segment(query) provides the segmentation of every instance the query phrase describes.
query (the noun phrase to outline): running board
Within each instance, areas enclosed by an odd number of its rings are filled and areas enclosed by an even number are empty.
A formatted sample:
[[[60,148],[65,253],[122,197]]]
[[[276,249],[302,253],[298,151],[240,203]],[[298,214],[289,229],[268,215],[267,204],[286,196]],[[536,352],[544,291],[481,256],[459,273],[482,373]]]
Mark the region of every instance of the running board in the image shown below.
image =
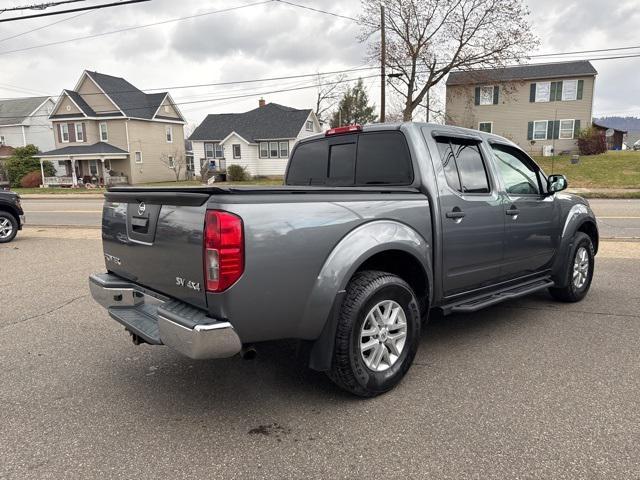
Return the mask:
[[[507,289],[489,294],[489,295],[477,297],[461,301],[461,303],[453,303],[443,307],[444,313],[468,313],[475,312],[479,310],[496,304],[506,300],[522,297],[550,287],[554,286],[554,282],[548,278],[543,278],[535,281],[517,285]]]

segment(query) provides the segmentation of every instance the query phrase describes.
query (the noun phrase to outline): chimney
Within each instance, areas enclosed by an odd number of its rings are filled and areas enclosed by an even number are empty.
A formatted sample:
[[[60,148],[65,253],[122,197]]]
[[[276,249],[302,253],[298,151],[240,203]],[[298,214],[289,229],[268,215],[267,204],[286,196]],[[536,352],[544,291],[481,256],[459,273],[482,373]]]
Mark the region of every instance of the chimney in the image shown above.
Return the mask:
[[[260,98],[259,101],[259,108],[261,108],[265,106],[266,104],[265,100],[263,99],[265,98]]]

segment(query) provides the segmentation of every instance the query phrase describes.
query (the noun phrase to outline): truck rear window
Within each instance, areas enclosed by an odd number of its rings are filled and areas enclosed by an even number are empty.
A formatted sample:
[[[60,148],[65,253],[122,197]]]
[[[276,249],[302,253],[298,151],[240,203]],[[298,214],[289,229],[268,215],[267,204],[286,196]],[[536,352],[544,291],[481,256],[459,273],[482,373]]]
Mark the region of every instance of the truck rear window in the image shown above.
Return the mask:
[[[404,135],[397,131],[384,131],[332,137],[302,143],[296,148],[290,161],[286,182],[287,185],[316,185],[339,186],[385,185],[407,185],[413,182],[413,172],[410,154]]]

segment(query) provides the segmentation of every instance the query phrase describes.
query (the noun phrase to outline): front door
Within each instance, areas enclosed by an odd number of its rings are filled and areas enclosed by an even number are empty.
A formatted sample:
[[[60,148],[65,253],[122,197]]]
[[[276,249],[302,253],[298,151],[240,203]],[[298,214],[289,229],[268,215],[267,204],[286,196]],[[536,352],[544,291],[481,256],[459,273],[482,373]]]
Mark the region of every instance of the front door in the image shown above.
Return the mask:
[[[504,213],[506,220],[506,231],[502,274],[505,279],[515,278],[543,271],[550,267],[559,237],[559,210],[553,196],[546,195],[542,176],[537,166],[524,152],[512,146],[499,144],[492,144],[494,159],[503,184],[504,192]]]
[[[499,193],[489,172],[484,150],[479,141],[452,137],[437,137],[436,141],[443,167],[443,175],[438,175],[440,209],[443,238],[443,289],[445,297],[471,291],[494,283],[500,278],[500,266],[502,262],[505,216]]]

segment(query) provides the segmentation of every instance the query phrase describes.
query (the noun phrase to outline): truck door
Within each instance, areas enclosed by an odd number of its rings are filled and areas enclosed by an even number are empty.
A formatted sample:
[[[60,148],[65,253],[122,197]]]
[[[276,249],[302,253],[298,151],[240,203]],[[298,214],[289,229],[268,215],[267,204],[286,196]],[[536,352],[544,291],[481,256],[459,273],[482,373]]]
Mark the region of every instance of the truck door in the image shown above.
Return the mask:
[[[445,297],[490,285],[499,279],[501,270],[505,222],[505,215],[499,192],[488,167],[485,150],[478,139],[439,136],[435,138],[441,162],[441,167],[435,162],[439,192],[439,200],[443,239],[442,244],[443,290]]]
[[[506,220],[504,257],[502,274],[505,280],[543,271],[550,266],[560,234],[559,228],[560,223],[558,206],[553,197],[546,194],[542,176],[536,164],[524,152],[512,146],[494,143],[491,147],[495,164],[501,178],[505,193],[504,200],[504,211]]]

